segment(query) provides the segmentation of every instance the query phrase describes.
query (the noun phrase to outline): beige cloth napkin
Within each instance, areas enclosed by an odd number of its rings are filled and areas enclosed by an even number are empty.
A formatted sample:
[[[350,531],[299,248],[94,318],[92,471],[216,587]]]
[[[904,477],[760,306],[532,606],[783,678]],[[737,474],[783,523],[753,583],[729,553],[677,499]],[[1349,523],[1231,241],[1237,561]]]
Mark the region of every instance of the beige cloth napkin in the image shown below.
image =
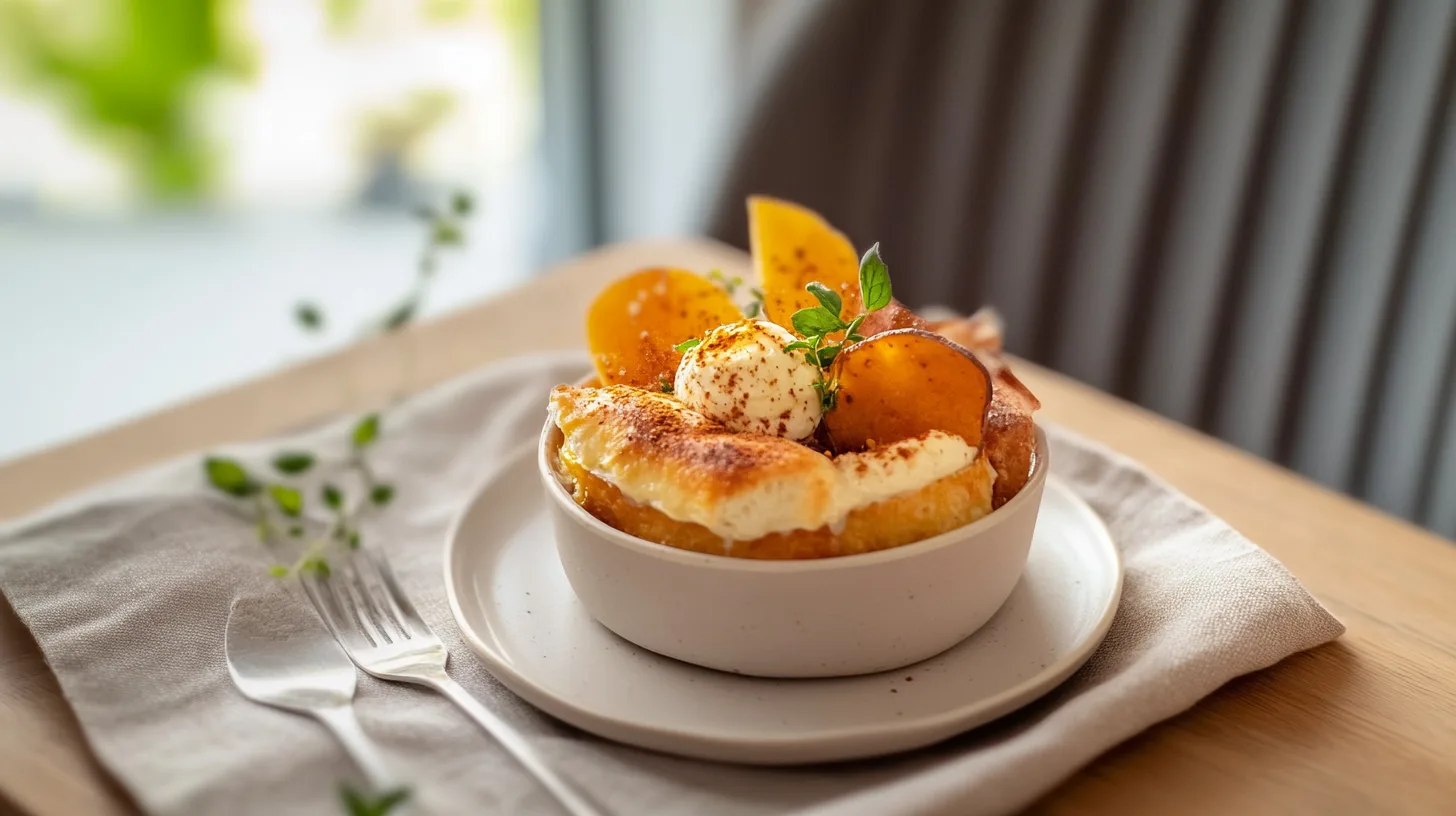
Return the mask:
[[[441,556],[446,528],[484,475],[538,433],[548,387],[577,379],[587,368],[581,355],[550,355],[507,361],[419,396],[387,412],[375,465],[398,489],[397,501],[365,534],[384,550],[422,613],[451,647],[453,675],[524,732],[554,763],[615,814],[998,814],[1024,807],[1111,746],[1188,708],[1230,679],[1338,637],[1344,630],[1275,559],[1130,461],[1052,427],[1053,467],[1106,519],[1125,556],[1126,578],[1121,608],[1108,637],[1085,668],[1046,698],[996,723],[930,749],[882,760],[795,770],[719,765],[655,754],[599,740],[540,714],[502,688],[482,669],[459,640],[443,595]],[[166,814],[340,814],[336,787],[355,772],[331,738],[312,720],[246,702],[230,684],[223,656],[224,622],[235,597],[292,591],[265,572],[266,554],[237,508],[203,488],[197,458],[155,468],[57,505],[38,516],[0,529],[0,588],[38,640],[97,755],[148,812]],[[439,813],[556,813],[550,800],[476,726],[432,692],[361,677],[356,709],[364,725]],[[335,424],[286,439],[342,461],[344,425]],[[261,466],[283,439],[230,451]]]

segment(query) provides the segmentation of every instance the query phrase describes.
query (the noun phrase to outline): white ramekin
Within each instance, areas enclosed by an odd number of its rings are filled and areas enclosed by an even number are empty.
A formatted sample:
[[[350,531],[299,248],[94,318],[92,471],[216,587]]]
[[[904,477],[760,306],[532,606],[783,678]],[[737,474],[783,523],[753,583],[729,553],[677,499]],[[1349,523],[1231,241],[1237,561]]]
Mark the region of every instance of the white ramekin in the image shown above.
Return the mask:
[[[959,643],[986,623],[1010,595],[1025,567],[1048,469],[1047,444],[1038,427],[1032,480],[1013,499],[981,520],[932,538],[874,553],[806,560],[751,560],[686,551],[631,536],[600,521],[578,505],[558,480],[552,464],[562,435],[549,419],[540,438],[538,466],[554,528],[560,561],[579,600],[598,622],[628,641],[655,652],[704,667],[765,677],[821,677],[854,675],[894,669],[929,658]]]

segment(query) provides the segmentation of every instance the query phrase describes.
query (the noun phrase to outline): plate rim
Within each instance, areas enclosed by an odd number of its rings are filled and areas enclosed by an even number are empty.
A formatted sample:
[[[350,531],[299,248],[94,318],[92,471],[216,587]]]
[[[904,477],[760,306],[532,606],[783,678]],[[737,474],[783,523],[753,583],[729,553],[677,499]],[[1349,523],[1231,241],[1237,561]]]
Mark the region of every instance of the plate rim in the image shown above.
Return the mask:
[[[865,728],[847,728],[805,736],[788,734],[758,736],[748,739],[707,735],[690,729],[651,725],[598,712],[548,691],[530,679],[465,620],[454,564],[464,550],[460,545],[460,530],[484,491],[512,469],[534,464],[535,441],[514,449],[478,481],[447,530],[442,569],[449,610],[465,645],[500,684],[535,708],[570,725],[619,743],[693,758],[764,765],[793,765],[866,758],[930,745],[985,725],[1046,695],[1080,669],[1103,642],[1120,607],[1125,578],[1123,556],[1103,519],[1060,476],[1048,474],[1046,488],[1068,500],[1082,521],[1092,529],[1113,571],[1113,586],[1098,621],[1073,649],[1035,674],[1002,691],[927,716]],[[853,747],[861,743],[889,746],[868,750]],[[538,480],[531,480],[536,490],[542,489]]]

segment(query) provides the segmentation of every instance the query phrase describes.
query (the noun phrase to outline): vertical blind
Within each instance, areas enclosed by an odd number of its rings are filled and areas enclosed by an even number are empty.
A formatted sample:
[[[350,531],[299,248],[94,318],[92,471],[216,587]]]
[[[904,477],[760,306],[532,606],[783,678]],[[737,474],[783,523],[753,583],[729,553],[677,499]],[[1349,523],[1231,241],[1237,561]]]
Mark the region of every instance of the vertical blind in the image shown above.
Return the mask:
[[[893,4],[869,0],[825,0],[804,16],[744,119],[709,230],[726,241],[744,243],[743,195],[753,191],[783,195],[818,208],[861,245],[881,240],[904,300],[969,308],[990,302],[1007,315],[1011,349],[1435,529],[1456,537],[1456,3],[1449,0],[938,0]]]

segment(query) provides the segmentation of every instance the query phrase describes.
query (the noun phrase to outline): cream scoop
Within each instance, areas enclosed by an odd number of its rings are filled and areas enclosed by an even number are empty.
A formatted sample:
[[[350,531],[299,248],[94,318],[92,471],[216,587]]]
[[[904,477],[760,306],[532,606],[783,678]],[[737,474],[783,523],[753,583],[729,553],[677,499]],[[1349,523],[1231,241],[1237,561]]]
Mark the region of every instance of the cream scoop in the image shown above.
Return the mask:
[[[707,334],[700,344],[685,353],[676,372],[674,394],[686,407],[720,423],[735,432],[757,432],[799,441],[812,436],[822,417],[821,401],[813,385],[820,375],[818,369],[784,347],[798,338],[775,323],[759,320],[746,320],[718,327]]]

